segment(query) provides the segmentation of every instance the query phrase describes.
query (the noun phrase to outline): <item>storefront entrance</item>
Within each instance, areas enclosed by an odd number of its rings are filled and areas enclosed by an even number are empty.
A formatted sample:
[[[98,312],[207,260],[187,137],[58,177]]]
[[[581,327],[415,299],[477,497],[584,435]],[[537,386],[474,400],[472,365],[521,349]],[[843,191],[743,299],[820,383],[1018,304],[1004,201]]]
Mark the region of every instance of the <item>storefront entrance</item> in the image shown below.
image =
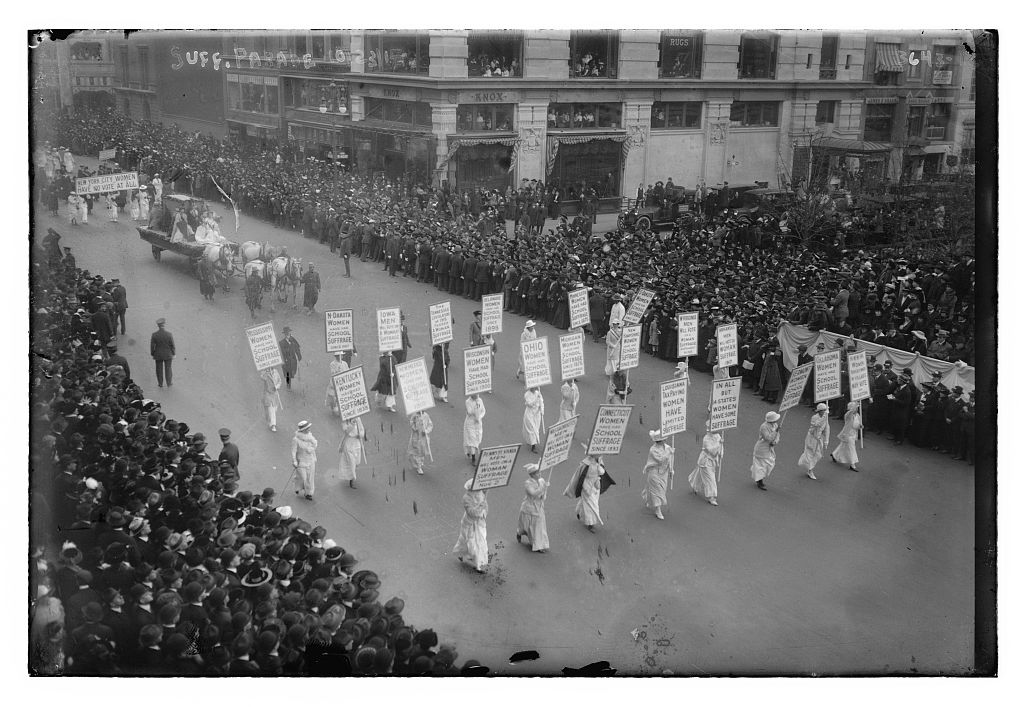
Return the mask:
[[[481,144],[461,147],[456,151],[456,184],[459,191],[481,188],[488,190],[504,191],[513,181],[509,171],[514,147],[498,144]]]
[[[577,144],[560,144],[549,179],[562,188],[564,201],[576,200],[586,190],[592,188],[596,191],[599,197],[607,198],[619,196],[622,170],[622,143],[616,141],[599,139]]]

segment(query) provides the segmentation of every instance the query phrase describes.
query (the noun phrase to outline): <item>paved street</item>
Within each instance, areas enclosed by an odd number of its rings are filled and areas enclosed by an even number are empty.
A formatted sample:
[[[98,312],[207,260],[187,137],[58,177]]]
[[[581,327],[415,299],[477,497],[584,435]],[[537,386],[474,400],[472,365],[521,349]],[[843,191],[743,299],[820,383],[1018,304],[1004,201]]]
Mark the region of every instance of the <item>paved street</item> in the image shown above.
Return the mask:
[[[410,473],[404,457],[409,428],[405,416],[376,410],[364,418],[369,440],[356,491],[337,479],[339,425],[325,406],[328,366],[323,319],[281,304],[252,321],[236,277],[232,291],[205,302],[184,257],[167,252],[158,263],[125,214],[116,225],[98,207],[84,227],[36,211],[36,239],[55,226],[84,269],[121,279],[128,292],[128,333],[118,342],[146,393],[161,402],[165,413],[216,440],[216,429],[227,425],[240,449],[243,487],[257,491],[272,485],[297,514],[318,525],[382,578],[381,599],[404,597],[406,620],[457,644],[460,661],[474,657],[501,675],[555,673],[562,668],[606,659],[623,674],[938,673],[970,670],[973,647],[973,468],[941,455],[867,435],[859,474],[824,461],[812,482],[796,465],[811,412],[802,406],[789,413],[767,493],[756,489],[748,472],[756,430],[769,406],[744,388],[739,430],[728,431],[718,508],[691,495],[686,479],[700,451],[694,431],[676,437],[676,479],[665,521],[657,521],[639,500],[649,430],[658,426],[658,382],[671,378],[671,364],[645,355],[630,376],[634,408],[623,454],[605,459],[616,484],[600,500],[604,523],[592,536],[573,515],[574,503],[560,494],[582,452],[555,470],[546,506],[552,551],[543,556],[516,545],[515,530],[525,474],[518,468],[509,487],[489,492],[488,539],[492,555],[487,575],[479,576],[451,556],[461,515],[462,485],[471,472],[462,450],[462,354],[476,302],[451,296],[457,338],[452,348],[451,403],[432,410],[434,462],[423,477]],[[230,209],[219,208],[226,237],[288,246],[290,254],[316,263],[324,286],[317,309],[354,308],[359,363],[371,385],[377,370],[373,314],[376,307],[399,306],[405,311],[413,347],[409,358],[430,356],[427,306],[449,297],[405,277],[390,278],[375,264],[352,260],[351,280],[327,247],[245,216],[236,236]],[[288,324],[304,350],[299,376],[284,399],[277,435],[266,429],[259,386],[243,329],[270,318],[277,334]],[[498,345],[495,392],[485,396],[484,445],[521,442],[522,385],[513,379],[522,317],[506,314]],[[308,502],[294,495],[289,458],[290,434],[299,419],[309,419],[320,442],[316,500]],[[587,343],[579,439],[588,433],[605,392],[604,346]],[[177,344],[173,388],[158,389],[147,347],[156,318],[164,316]],[[700,430],[710,377],[693,372],[689,408],[690,429]],[[558,391],[554,384],[544,390],[547,424],[557,421]],[[539,651],[539,661],[509,665],[508,656],[527,648]],[[539,336],[564,333],[541,322]],[[524,446],[518,466],[536,458]],[[841,425],[832,422],[833,443]]]

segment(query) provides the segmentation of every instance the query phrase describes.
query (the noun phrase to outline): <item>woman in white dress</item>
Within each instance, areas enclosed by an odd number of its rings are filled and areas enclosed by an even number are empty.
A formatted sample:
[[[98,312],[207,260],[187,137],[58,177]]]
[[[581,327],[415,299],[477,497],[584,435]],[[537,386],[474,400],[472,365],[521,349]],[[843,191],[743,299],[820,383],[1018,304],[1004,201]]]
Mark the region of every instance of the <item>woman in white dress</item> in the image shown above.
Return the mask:
[[[459,537],[453,549],[453,553],[458,557],[459,561],[463,562],[463,556],[468,554],[475,570],[479,573],[483,573],[488,560],[486,529],[486,519],[488,506],[484,491],[472,491],[473,479],[468,479],[464,485],[465,493],[463,497],[464,514],[461,520]]]
[[[844,425],[838,436],[840,443],[831,454],[832,461],[837,463],[848,464],[850,470],[859,471],[856,466],[859,460],[856,448],[856,444],[862,424],[859,402],[850,402],[847,406],[847,411],[844,418]]]
[[[798,465],[806,469],[808,478],[815,480],[814,469],[824,454],[824,450],[828,444],[830,435],[830,430],[828,418],[828,405],[824,403],[818,403],[815,409],[815,413],[810,420],[810,426],[805,439],[804,449],[798,461]]]
[[[579,390],[575,379],[570,379],[562,383],[561,390],[561,398],[559,406],[559,422],[567,420],[576,415],[576,411],[580,396]]]
[[[543,430],[544,422],[544,399],[538,388],[530,388],[524,394],[525,407],[523,417],[523,433],[526,443],[531,445],[531,452],[536,452],[536,446],[540,441],[540,436]]]
[[[563,494],[571,498],[577,497],[576,512],[577,518],[582,521],[589,532],[594,532],[594,524],[604,524],[600,516],[599,502],[602,489],[602,478],[607,472],[599,456],[588,454],[573,475]]]
[[[334,376],[345,371],[350,370],[348,364],[343,360],[341,352],[336,352],[329,366],[329,375],[326,392],[326,402],[331,411],[334,416],[341,416],[336,393],[333,382]]]
[[[129,212],[130,218],[134,221],[140,221],[140,210],[138,198],[138,193],[129,192]]]
[[[432,421],[426,411],[419,411],[409,416],[411,432],[407,448],[407,455],[419,475],[424,475],[424,463],[429,458],[432,462],[432,455],[430,445],[430,434],[433,429]]]
[[[108,213],[108,217],[111,222],[118,222],[118,207],[113,194],[109,193],[105,195],[106,207]]]
[[[269,427],[272,432],[277,432],[276,419],[277,410],[284,408],[279,393],[282,383],[282,377],[277,366],[264,370],[259,374],[263,383],[262,402],[265,409]]]
[[[521,505],[516,535],[517,543],[521,542],[524,535],[531,545],[531,551],[545,553],[549,547],[549,541],[546,528],[546,520],[544,504],[549,486],[549,482],[540,475],[539,464],[533,463],[524,466],[529,475],[525,482],[525,496]]]
[[[483,429],[482,420],[486,413],[485,405],[478,394],[474,394],[466,398],[466,415],[463,428],[464,448],[466,456],[470,458],[471,462],[475,467],[482,439]]]
[[[338,449],[340,453],[339,470],[341,481],[347,481],[351,488],[356,488],[355,483],[357,466],[363,458],[363,450],[362,441],[365,435],[365,430],[360,418],[356,417],[342,422],[342,440]]]
[[[145,190],[140,190],[138,193],[139,213],[138,220],[142,222],[148,223],[149,217],[149,204],[150,202],[148,194]]]
[[[80,198],[77,194],[72,192],[67,196],[67,201],[69,209],[68,214],[69,220],[69,224],[73,225],[77,225],[79,220],[79,208]]]
[[[769,411],[759,429],[759,435],[754,447],[752,464],[751,468],[752,478],[761,490],[767,490],[764,481],[771,473],[775,465],[776,460],[775,447],[778,443],[780,436],[778,423],[781,416],[773,411]]]
[[[703,435],[702,448],[695,467],[687,479],[694,493],[704,496],[711,505],[717,506],[718,481],[720,477],[722,461],[724,453],[724,442],[720,432],[709,430]]]
[[[673,459],[673,448],[667,445],[660,429],[648,432],[653,442],[649,450],[648,457],[643,469],[645,477],[645,484],[640,496],[647,507],[653,509],[656,519],[665,520],[661,508],[668,508],[667,493],[670,480],[674,476]]]

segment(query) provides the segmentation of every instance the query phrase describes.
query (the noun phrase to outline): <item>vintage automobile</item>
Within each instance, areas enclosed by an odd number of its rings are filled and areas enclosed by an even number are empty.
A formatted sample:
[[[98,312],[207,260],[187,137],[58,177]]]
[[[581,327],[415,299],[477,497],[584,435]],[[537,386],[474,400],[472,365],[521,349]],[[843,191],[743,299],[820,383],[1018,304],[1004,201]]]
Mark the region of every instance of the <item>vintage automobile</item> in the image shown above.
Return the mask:
[[[619,230],[660,230],[674,227],[678,222],[693,218],[694,199],[695,191],[681,187],[671,187],[665,190],[665,198],[662,203],[649,205],[631,201],[631,205],[619,214],[617,222]]]

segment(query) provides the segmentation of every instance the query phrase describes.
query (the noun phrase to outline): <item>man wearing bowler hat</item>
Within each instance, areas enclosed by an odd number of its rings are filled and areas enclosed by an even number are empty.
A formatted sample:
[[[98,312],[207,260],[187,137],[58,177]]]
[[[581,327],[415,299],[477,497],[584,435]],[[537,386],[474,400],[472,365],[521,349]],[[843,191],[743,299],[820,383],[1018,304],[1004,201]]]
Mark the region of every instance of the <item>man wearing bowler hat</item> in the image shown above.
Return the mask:
[[[165,378],[169,388],[172,384],[172,360],[175,354],[175,346],[172,334],[165,329],[165,318],[159,318],[156,322],[158,329],[151,336],[151,355],[155,362],[158,387],[163,387]]]
[[[298,363],[302,358],[300,345],[294,337],[292,337],[290,327],[286,326],[283,329],[284,337],[278,342],[283,360],[283,368],[287,387],[291,389],[291,380],[297,373],[297,367]]]

